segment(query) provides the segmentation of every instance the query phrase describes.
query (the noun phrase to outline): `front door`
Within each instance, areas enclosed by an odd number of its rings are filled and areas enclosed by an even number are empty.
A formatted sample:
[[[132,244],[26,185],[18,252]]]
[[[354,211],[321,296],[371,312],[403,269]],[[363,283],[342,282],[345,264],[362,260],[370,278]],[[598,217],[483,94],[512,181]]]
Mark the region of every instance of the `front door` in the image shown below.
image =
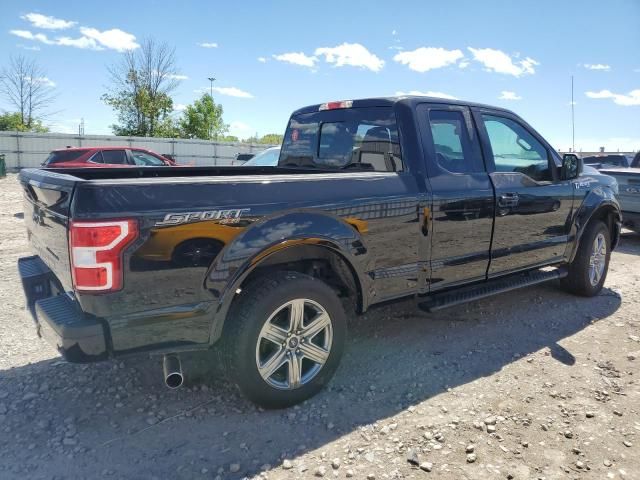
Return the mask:
[[[494,191],[484,163],[478,138],[468,107],[437,104],[423,104],[418,107],[418,115],[423,139],[429,194],[431,198],[429,207],[431,216],[428,235],[430,239],[428,290],[433,291],[456,285],[485,279],[489,263],[494,207]]]
[[[479,128],[485,157],[496,194],[496,214],[489,272],[490,277],[545,264],[562,261],[566,248],[570,225],[569,220],[573,204],[573,188],[570,182],[559,179],[559,170],[550,147],[532,130],[516,116],[502,111],[478,110],[473,113]]]

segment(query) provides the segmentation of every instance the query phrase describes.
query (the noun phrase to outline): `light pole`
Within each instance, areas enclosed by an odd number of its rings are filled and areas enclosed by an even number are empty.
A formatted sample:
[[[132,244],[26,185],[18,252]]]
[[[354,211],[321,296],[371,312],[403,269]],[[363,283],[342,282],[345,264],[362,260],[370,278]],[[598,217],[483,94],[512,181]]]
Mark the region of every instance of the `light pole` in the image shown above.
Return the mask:
[[[212,110],[213,108],[213,84],[216,79],[214,78],[216,77],[207,77],[210,82],[210,96],[212,103]],[[209,137],[210,141],[212,138],[212,134],[213,124],[212,125],[213,120],[214,119],[210,118],[209,127]]]

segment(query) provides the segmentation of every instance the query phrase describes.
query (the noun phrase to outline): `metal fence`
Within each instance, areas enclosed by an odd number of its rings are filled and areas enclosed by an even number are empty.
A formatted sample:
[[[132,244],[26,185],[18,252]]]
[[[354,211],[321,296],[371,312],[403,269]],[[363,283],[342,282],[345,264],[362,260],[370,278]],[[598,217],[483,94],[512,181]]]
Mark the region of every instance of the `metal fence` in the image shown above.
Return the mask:
[[[255,144],[214,142],[202,140],[137,137],[124,137],[100,135],[86,135],[0,131],[0,153],[5,155],[7,169],[14,170],[26,167],[36,167],[43,163],[50,151],[69,147],[123,146],[132,148],[136,147],[148,149],[160,154],[170,156],[180,164],[203,166],[208,165],[231,165],[243,163],[234,161],[237,153],[257,153],[271,145]]]

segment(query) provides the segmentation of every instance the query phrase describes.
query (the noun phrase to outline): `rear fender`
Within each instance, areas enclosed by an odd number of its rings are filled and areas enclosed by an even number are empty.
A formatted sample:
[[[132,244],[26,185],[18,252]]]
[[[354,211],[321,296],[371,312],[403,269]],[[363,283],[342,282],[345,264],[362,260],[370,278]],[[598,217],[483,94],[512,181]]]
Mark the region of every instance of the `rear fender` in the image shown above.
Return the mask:
[[[367,228],[339,217],[315,211],[296,211],[257,222],[238,236],[222,250],[208,271],[204,286],[218,298],[218,307],[213,320],[209,343],[217,341],[221,334],[225,319],[237,290],[251,273],[274,254],[280,253],[285,249],[294,248],[304,245],[312,245],[330,250],[340,255],[353,272],[362,295],[362,308],[366,309],[368,303],[369,277],[364,273],[370,269],[370,260],[361,232]]]
[[[619,227],[621,220],[621,213],[619,204],[612,189],[606,186],[598,186],[586,194],[574,217],[571,228],[570,240],[567,252],[567,257],[569,262],[573,261],[577,252],[583,234],[587,226],[592,219],[599,218],[606,218],[610,215],[613,215],[612,222],[610,226],[612,235],[612,248],[615,248],[619,239]]]

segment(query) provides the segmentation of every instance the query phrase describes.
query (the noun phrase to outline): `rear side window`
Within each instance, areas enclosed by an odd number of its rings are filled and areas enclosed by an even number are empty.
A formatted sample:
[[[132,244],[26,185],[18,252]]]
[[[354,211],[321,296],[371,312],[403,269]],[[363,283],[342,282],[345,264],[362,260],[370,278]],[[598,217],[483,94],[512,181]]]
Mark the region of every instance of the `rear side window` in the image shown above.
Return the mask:
[[[103,150],[102,153],[103,162],[106,164],[127,164],[126,154],[124,150]]]
[[[51,152],[47,159],[45,160],[44,165],[47,165],[57,163],[71,162],[76,160],[88,152],[88,150],[64,150],[58,151]]]
[[[279,166],[293,166],[314,167],[326,169],[359,169],[375,171],[402,171],[403,167],[395,115],[391,107],[374,107],[370,108],[351,108],[300,114],[291,118],[285,137],[279,161]]]
[[[459,111],[447,111],[431,110],[429,114],[430,126],[436,154],[436,160],[439,166],[451,172],[458,173],[466,173],[474,171],[474,157],[470,139],[463,114]]]

